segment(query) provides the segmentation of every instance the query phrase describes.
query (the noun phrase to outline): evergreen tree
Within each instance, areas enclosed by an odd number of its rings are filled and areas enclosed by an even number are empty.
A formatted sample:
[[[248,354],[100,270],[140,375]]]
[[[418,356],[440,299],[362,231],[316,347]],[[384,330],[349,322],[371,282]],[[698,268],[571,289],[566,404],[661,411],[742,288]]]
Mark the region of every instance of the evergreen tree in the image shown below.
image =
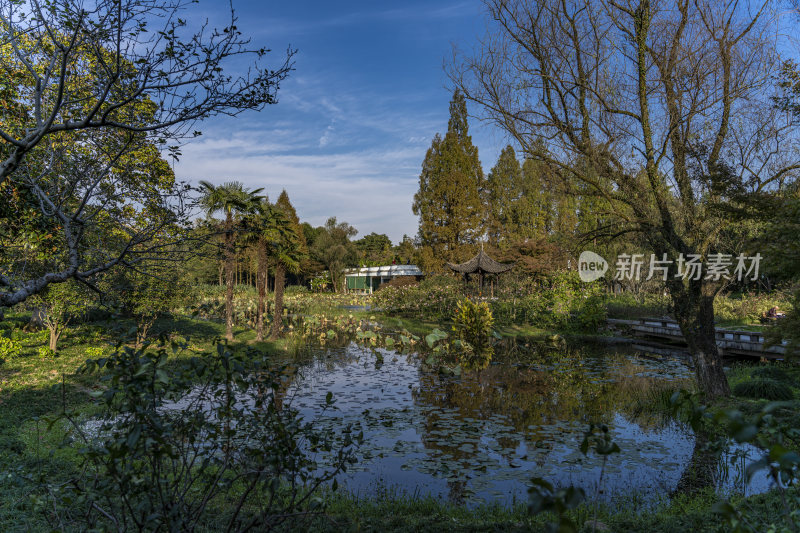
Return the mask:
[[[276,202],[275,207],[282,212],[288,221],[288,231],[284,233],[278,245],[274,248],[275,272],[275,309],[271,332],[271,338],[277,338],[280,334],[282,329],[283,299],[286,272],[295,273],[299,272],[304,257],[308,255],[307,244],[297,214],[289,199],[288,195],[284,189]]]
[[[541,163],[526,158],[522,166],[522,181],[521,185],[522,195],[515,208],[515,220],[518,231],[519,240],[532,239],[536,240],[549,237],[554,230],[556,216],[557,192],[549,185],[546,179],[546,170]]]
[[[513,148],[509,145],[502,151],[496,164],[489,174],[487,181],[487,200],[489,217],[487,230],[489,243],[493,246],[504,248],[511,242],[518,240],[521,236],[519,232],[517,211],[522,201],[522,171]]]
[[[443,138],[437,133],[423,162],[419,190],[414,197],[413,212],[420,217],[419,236],[422,245],[432,247],[434,254],[442,259],[453,260],[458,258],[459,247],[477,242],[484,235],[486,224],[485,210],[481,200],[481,191],[484,185],[484,179],[477,148],[472,143],[468,130],[466,104],[463,94],[456,90],[450,105],[450,116],[447,132]]]

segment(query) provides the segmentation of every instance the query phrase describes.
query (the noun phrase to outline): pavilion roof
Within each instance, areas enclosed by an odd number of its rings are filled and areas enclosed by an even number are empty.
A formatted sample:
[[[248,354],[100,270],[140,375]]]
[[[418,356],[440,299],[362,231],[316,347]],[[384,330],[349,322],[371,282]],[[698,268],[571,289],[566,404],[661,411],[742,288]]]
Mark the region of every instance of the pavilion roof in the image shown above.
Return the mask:
[[[468,261],[460,264],[447,263],[447,266],[454,271],[462,273],[474,273],[479,271],[496,274],[508,271],[513,268],[513,264],[508,264],[500,263],[491,258],[482,249],[477,255]]]

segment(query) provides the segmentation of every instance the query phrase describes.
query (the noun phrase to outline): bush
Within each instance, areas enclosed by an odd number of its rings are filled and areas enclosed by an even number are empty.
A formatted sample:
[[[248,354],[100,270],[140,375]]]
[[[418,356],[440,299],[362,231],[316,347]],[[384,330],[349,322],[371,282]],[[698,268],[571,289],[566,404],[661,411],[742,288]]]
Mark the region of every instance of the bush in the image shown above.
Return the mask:
[[[84,352],[86,357],[89,358],[94,359],[102,357],[104,354],[104,348],[95,346],[87,347]]]
[[[57,352],[56,352],[45,346],[40,346],[38,349],[38,354],[40,358],[54,358],[58,356]]]
[[[378,287],[378,291],[383,290],[387,288],[394,287],[410,287],[417,286],[419,283],[415,276],[399,276],[391,279],[389,282],[383,283]]]
[[[794,381],[783,369],[773,366],[761,366],[752,371],[751,376],[754,378],[758,378],[769,379],[781,382],[790,383]]]
[[[493,357],[493,349],[491,342],[494,321],[490,307],[486,302],[475,303],[468,299],[458,303],[457,310],[453,318],[454,323],[453,330],[462,342],[467,345],[460,359],[464,370],[478,370],[487,367]]]
[[[754,294],[753,293],[718,295],[715,299],[714,303],[715,317],[720,321],[747,323],[758,323],[763,313],[776,306],[783,311],[791,311],[792,303],[786,293],[779,291],[770,293]]]
[[[21,355],[21,346],[19,342],[8,337],[4,336],[0,336],[0,359],[7,361],[13,360]]]
[[[284,369],[271,369],[268,358],[258,353],[232,354],[220,343],[216,354],[181,360],[169,358],[164,344],[155,351],[124,349],[104,358],[87,361],[81,372],[100,371],[104,387],[93,394],[104,409],[103,424],[91,434],[72,414],[63,414],[78,441],[71,445],[84,463],[68,487],[43,482],[38,496],[46,517],[54,528],[70,530],[227,531],[266,530],[283,525],[290,530],[303,528],[299,520],[322,507],[316,491],[354,461],[352,451],[361,438],[349,425],[339,433],[313,427],[279,396],[286,387]],[[325,405],[334,403],[329,392]],[[171,353],[182,348],[173,343]]]
[[[299,295],[306,294],[309,292],[308,288],[302,285],[290,285],[285,288],[284,295]]]
[[[756,399],[764,399],[772,401],[780,401],[791,400],[793,397],[792,389],[784,383],[779,382],[772,379],[754,379],[736,385],[733,390],[733,394],[737,396]]]

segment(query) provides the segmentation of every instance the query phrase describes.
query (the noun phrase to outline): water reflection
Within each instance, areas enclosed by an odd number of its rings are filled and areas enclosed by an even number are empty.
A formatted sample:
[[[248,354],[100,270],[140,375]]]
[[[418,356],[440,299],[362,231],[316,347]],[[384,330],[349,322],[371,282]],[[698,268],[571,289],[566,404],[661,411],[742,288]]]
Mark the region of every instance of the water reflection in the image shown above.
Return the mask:
[[[307,418],[315,418],[318,424],[336,426],[355,420],[363,424],[365,439],[360,464],[341,479],[351,491],[371,495],[379,484],[392,485],[411,494],[428,493],[459,502],[495,501],[506,503],[524,500],[530,477],[543,477],[559,485],[577,484],[608,499],[635,493],[649,498],[668,495],[681,488],[683,472],[700,457],[703,447],[686,428],[646,408],[648,402],[658,402],[668,388],[688,383],[692,372],[679,360],[656,361],[629,354],[593,350],[537,349],[496,356],[490,367],[457,378],[422,372],[415,357],[382,350],[384,363],[377,369],[372,351],[353,345],[325,349],[305,365],[287,391],[288,400]],[[599,485],[600,459],[582,456],[577,447],[589,423],[604,423],[623,452],[608,458],[602,489]],[[320,406],[329,390],[337,400],[334,412],[321,413]],[[747,489],[752,492],[767,489],[766,479],[754,481]]]

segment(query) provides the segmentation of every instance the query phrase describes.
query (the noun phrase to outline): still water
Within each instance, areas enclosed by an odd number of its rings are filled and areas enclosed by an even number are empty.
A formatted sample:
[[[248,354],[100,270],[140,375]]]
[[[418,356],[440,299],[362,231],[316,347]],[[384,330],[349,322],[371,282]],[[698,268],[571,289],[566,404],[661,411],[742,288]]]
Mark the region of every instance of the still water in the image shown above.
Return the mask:
[[[608,502],[639,500],[655,501],[674,492],[695,452],[695,439],[690,429],[662,415],[655,415],[645,406],[665,396],[658,392],[669,386],[688,384],[693,373],[682,359],[668,358],[657,360],[614,349],[553,349],[504,357],[502,352],[488,368],[458,377],[423,371],[416,357],[381,349],[382,364],[371,350],[352,344],[345,347],[320,349],[300,371],[286,392],[286,400],[307,420],[313,420],[316,426],[337,428],[351,422],[362,426],[365,441],[358,451],[358,462],[338,479],[351,492],[368,498],[382,491],[412,495],[429,495],[471,505],[482,502],[508,504],[526,501],[530,478],[541,477],[558,486],[576,485]],[[717,482],[719,491],[754,493],[769,489],[767,477],[760,475],[744,486],[741,474],[746,464],[755,459],[758,450],[748,446],[732,446],[717,464]],[[605,424],[622,453],[611,455],[606,464],[592,451],[585,457],[578,449],[589,423]],[[334,409],[323,409],[328,391],[334,395]]]

